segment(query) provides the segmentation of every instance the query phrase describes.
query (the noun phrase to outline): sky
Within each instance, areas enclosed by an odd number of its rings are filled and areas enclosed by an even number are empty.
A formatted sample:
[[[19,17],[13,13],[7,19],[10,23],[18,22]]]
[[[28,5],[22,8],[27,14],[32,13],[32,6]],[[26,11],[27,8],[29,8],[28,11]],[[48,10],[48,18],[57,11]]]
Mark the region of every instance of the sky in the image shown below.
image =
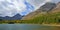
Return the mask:
[[[0,16],[3,17],[7,16],[12,17],[18,13],[21,15],[26,15],[33,11],[34,11],[43,5],[47,2],[55,2],[56,3],[60,1],[60,0],[0,0]]]

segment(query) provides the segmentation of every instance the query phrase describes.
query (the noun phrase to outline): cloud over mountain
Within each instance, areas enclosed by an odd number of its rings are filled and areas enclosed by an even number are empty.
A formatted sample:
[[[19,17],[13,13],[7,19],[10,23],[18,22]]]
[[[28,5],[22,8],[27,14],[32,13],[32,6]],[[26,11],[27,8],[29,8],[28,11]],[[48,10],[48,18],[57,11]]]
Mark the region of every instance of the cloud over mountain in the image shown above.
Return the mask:
[[[56,2],[60,1],[60,0],[0,0],[0,16],[5,17],[6,16],[10,16],[11,17],[17,14],[18,13],[22,15],[25,15],[33,11],[35,10],[33,9],[36,9],[43,5],[47,2]]]

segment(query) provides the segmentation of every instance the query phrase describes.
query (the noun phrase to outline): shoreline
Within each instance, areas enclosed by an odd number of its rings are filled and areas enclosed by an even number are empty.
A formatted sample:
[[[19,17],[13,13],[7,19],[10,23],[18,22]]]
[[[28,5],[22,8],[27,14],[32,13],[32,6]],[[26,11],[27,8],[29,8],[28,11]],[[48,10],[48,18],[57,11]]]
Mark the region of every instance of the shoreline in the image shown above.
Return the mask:
[[[37,25],[48,26],[60,26],[60,24],[26,24],[22,23],[24,24],[16,23],[14,25],[16,24],[17,25]],[[9,24],[7,23],[1,23],[4,24]],[[10,24],[8,25],[12,25],[13,24]],[[0,25],[1,25],[1,24],[0,23]]]
[[[60,26],[60,24],[43,24],[41,25],[48,26]]]

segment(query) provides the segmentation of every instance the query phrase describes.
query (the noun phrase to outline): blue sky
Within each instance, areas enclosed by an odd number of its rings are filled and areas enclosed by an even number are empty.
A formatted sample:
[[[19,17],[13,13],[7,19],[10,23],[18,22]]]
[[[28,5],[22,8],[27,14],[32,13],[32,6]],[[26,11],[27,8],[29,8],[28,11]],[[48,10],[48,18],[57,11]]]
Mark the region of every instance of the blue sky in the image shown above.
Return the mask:
[[[6,16],[10,16],[11,17],[17,14],[18,13],[22,15],[26,15],[31,12],[34,11],[39,8],[39,7],[43,5],[47,2],[55,2],[56,3],[60,1],[60,0],[37,0],[39,1],[35,0],[0,0],[0,16],[5,17]]]

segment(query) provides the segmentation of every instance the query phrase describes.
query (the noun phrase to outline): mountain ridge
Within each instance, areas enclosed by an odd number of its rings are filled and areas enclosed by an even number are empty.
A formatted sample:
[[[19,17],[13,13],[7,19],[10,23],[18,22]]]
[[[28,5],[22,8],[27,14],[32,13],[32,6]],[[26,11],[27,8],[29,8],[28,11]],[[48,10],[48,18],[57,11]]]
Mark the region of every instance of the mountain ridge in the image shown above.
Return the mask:
[[[24,16],[19,15],[21,14],[16,14],[15,16],[11,17],[7,16],[3,17],[0,17],[1,20],[19,20]]]
[[[33,19],[34,17],[38,17],[38,15],[46,14],[48,12],[48,13],[53,13],[53,12],[55,13],[54,11],[57,11],[57,8],[59,10],[60,8],[59,7],[60,7],[60,3],[55,4],[55,3],[51,3],[51,2],[47,3],[39,8],[39,9],[36,10],[35,12],[32,12],[28,14],[29,14],[22,18],[22,20],[29,20],[29,19]],[[48,11],[45,10],[46,9],[46,7],[51,7],[48,9]],[[44,6],[45,8],[43,8]],[[45,11],[43,11],[44,9]],[[50,3],[50,4],[49,3]],[[47,5],[46,5],[47,4]],[[49,5],[50,5],[50,6]],[[41,9],[42,8],[42,9]],[[60,12],[60,11],[59,11]]]

